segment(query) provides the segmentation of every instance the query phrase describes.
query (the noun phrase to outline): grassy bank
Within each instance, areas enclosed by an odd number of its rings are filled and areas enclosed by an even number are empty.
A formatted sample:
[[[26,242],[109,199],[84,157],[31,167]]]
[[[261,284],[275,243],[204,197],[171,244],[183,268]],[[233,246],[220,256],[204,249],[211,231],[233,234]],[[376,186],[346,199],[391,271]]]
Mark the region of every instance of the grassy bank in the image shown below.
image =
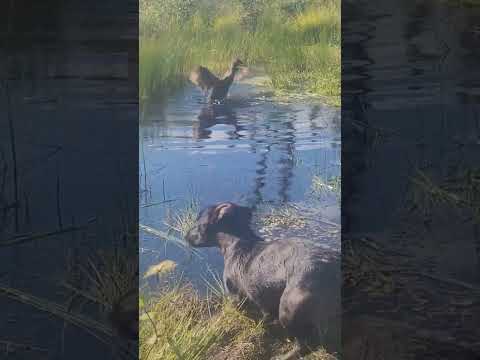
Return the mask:
[[[173,287],[153,297],[149,301],[141,300],[140,309],[140,359],[185,360],[209,359],[220,360],[244,360],[267,359],[274,355],[285,352],[292,346],[281,336],[273,337],[265,325],[261,322],[253,320],[229,301],[221,296],[213,295],[206,298],[200,297],[192,287],[187,285]],[[321,349],[305,358],[311,360],[334,360],[335,358]]]
[[[292,1],[230,0],[219,2],[204,0],[200,1],[182,0],[140,0],[140,95],[142,100],[148,99],[153,93],[159,92],[168,93],[182,87],[186,81],[186,76],[195,65],[201,64],[218,73],[224,73],[233,58],[239,57],[250,65],[259,65],[264,67],[270,79],[270,85],[277,90],[303,91],[327,97],[331,103],[340,104],[340,2],[336,0]]]

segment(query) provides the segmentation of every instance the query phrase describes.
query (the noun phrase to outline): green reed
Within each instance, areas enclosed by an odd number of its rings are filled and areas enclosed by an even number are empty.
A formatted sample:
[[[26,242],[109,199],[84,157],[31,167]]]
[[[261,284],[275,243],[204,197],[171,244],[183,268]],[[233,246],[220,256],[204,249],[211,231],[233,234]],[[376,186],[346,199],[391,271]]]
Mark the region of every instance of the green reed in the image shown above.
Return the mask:
[[[239,57],[249,65],[263,66],[270,79],[272,89],[302,91],[326,97],[338,106],[340,98],[340,0],[290,1],[230,0],[221,2],[181,0],[140,0],[140,95],[143,102],[155,94],[167,94],[182,88],[185,84],[188,73],[196,65],[201,64],[220,74],[224,73],[234,57]]]

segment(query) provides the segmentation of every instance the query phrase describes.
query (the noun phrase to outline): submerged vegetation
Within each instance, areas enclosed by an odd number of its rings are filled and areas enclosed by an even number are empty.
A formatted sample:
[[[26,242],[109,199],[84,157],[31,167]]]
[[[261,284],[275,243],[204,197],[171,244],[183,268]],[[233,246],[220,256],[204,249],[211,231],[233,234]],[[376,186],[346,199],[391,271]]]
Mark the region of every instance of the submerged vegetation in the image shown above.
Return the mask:
[[[282,0],[267,1],[261,0],[230,0],[219,2],[207,0],[198,1],[186,0],[140,0],[140,97],[143,102],[154,93],[166,93],[177,90],[186,84],[186,76],[195,65],[201,64],[218,73],[223,73],[234,57],[239,57],[250,66],[254,65],[263,67],[270,79],[270,86],[277,90],[303,91],[322,96],[338,105],[340,101],[340,0],[298,0],[294,1]]]

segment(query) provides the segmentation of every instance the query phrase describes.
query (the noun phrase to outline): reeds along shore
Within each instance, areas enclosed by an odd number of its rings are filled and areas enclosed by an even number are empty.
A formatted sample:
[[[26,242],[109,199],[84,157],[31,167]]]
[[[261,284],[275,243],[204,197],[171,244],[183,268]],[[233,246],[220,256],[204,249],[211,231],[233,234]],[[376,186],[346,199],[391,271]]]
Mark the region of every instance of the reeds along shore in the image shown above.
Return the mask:
[[[256,65],[264,67],[273,89],[280,90],[309,92],[327,98],[331,103],[339,105],[340,99],[340,0],[289,1],[231,0],[219,2],[207,0],[200,1],[182,0],[140,0],[140,97],[144,102],[154,93],[170,93],[184,86],[186,82],[186,76],[195,65],[201,64],[222,75],[234,57],[239,57],[249,65]]]

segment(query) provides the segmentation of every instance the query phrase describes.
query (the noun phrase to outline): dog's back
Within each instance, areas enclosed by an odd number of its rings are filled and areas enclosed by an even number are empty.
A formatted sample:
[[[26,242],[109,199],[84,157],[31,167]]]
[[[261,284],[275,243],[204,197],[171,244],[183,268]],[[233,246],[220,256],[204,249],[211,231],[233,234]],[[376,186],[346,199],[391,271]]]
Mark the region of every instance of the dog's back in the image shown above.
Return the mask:
[[[265,242],[250,229],[251,211],[247,208],[231,203],[221,203],[202,210],[197,220],[196,226],[190,230],[186,237],[187,241],[194,246],[219,246],[224,257],[224,282],[227,292],[245,297],[254,304],[266,315],[270,315],[277,320],[299,341],[327,330],[333,330],[333,336],[327,342],[338,349],[340,338],[339,334],[340,294],[341,275],[339,254],[331,249],[321,247],[313,242],[295,239],[287,239]]]
[[[333,285],[324,283],[327,279],[322,275],[325,273],[334,280],[340,272],[339,254],[327,248],[322,247],[314,243],[295,239],[283,239],[281,240],[267,242],[261,241],[256,243],[246,256],[249,261],[245,261],[243,272],[244,271],[249,282],[264,284],[268,287],[270,283],[283,281],[283,287],[295,285],[312,287]]]
[[[250,248],[243,250],[243,255],[233,249],[232,254],[226,254],[225,261],[226,277],[237,292],[246,297],[273,316],[278,317],[282,301],[287,305],[289,296],[296,297],[300,292],[307,295],[307,299],[302,304],[307,322],[325,325],[331,315],[338,313],[340,309],[340,287],[341,281],[340,258],[338,253],[310,242],[302,241],[295,239],[284,239],[270,242],[259,241]]]

